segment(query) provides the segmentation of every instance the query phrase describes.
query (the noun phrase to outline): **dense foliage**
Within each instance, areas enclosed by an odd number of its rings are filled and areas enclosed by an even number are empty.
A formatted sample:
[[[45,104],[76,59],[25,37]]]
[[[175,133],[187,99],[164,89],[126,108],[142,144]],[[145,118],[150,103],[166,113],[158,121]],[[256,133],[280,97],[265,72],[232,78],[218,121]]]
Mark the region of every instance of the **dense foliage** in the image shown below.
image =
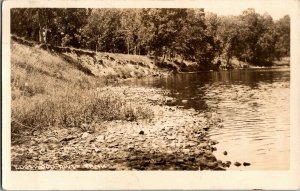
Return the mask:
[[[246,63],[252,63],[258,65],[267,65],[272,63],[276,59],[290,55],[290,19],[288,15],[285,16],[278,21],[274,21],[270,15],[266,14],[260,15],[253,9],[244,10],[240,16],[221,16],[211,13],[205,13],[203,9],[99,9],[67,8],[62,9],[44,8],[17,8],[11,10],[11,33],[33,40],[58,46],[72,46],[78,48],[85,48],[97,51],[120,53],[149,55],[153,56],[155,62],[163,63],[167,60],[181,62],[185,60],[193,61],[204,67],[209,68],[212,63],[216,63],[220,60],[224,61],[228,66],[233,58]]]

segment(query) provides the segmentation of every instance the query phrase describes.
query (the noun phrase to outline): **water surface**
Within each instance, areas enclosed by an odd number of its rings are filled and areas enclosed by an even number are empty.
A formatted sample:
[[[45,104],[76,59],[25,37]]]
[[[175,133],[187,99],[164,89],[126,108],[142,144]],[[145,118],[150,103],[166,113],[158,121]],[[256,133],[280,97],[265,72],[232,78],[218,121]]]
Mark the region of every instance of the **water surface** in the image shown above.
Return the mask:
[[[290,148],[289,144],[290,132],[289,106],[290,88],[290,72],[288,68],[282,69],[260,69],[238,70],[214,72],[209,72],[177,74],[159,78],[156,77],[129,81],[128,84],[142,86],[148,86],[167,89],[171,91],[171,96],[178,100],[172,105],[179,105],[185,108],[194,108],[200,112],[211,113],[221,119],[220,123],[222,127],[217,127],[209,129],[209,137],[220,142],[216,146],[215,156],[223,161],[240,162],[250,162],[251,166],[244,167],[243,165],[239,167],[231,165],[230,169],[245,170],[284,170],[289,169],[289,158]],[[227,155],[222,154],[227,151]],[[189,100],[186,102],[181,100]]]

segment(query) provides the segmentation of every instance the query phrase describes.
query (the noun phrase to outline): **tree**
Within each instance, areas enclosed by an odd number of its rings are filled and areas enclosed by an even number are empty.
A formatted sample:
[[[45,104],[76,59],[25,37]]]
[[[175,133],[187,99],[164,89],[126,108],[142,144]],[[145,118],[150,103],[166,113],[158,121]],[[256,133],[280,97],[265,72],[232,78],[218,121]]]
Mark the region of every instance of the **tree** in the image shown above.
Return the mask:
[[[240,25],[238,18],[234,16],[228,16],[230,17],[225,17],[221,18],[221,21],[220,26],[218,30],[218,36],[220,36],[221,46],[222,54],[226,61],[226,64],[229,65],[232,58],[234,56],[238,55],[239,45],[240,42],[238,41],[239,37]]]
[[[68,41],[64,44],[79,47],[79,43],[76,37],[79,35],[79,31],[85,23],[88,16],[88,9],[67,9],[45,8],[15,8],[11,10],[11,29],[12,33],[22,36],[32,40],[38,41],[41,43],[49,43],[55,45],[60,45],[63,40],[68,36]]]
[[[248,62],[258,65],[264,65],[271,64],[274,59],[290,55],[290,19],[288,15],[275,22],[270,15],[266,14],[262,15],[256,13],[254,9],[247,9],[238,16],[232,16],[220,17],[212,13],[205,13],[203,9],[123,9],[97,9],[69,8],[15,8],[11,10],[11,33],[42,43],[48,43],[54,45],[71,46],[79,48],[86,48],[98,51],[133,54],[150,54],[154,55],[154,62],[157,63],[160,56],[162,58],[160,62],[164,63],[166,58],[173,61],[179,57],[182,63],[186,60],[194,61],[208,69],[217,56],[225,59],[227,64],[231,63],[232,58],[236,58],[240,61]]]
[[[83,29],[81,34],[84,36],[87,47],[88,47],[96,51],[119,52],[123,53],[126,49],[126,47],[122,31],[120,31],[121,25],[120,19],[121,15],[120,11],[116,9],[93,9],[89,18],[88,18],[86,26]]]
[[[184,24],[184,19],[186,15],[186,9],[143,9],[142,16],[142,21],[145,29],[146,28],[148,32],[147,39],[146,41],[149,47],[149,51],[154,51],[154,56],[155,64],[157,61],[157,56],[163,56],[162,64],[168,51],[172,50],[172,47],[175,42],[175,40],[180,32]]]
[[[13,8],[15,9],[11,9],[11,31],[16,34],[34,40],[41,42],[47,42],[47,34],[49,31],[49,27],[51,26],[53,18],[55,13],[49,9],[27,8]],[[42,37],[44,36],[45,38]]]
[[[276,51],[276,55],[279,59],[279,57],[290,56],[290,17],[287,15],[284,16],[284,17],[275,22],[276,38],[276,45],[275,43]]]
[[[205,14],[205,19],[206,31],[207,35],[211,36],[213,38],[214,50],[215,56],[220,57],[222,53],[221,42],[221,36],[219,32],[219,29],[221,25],[221,18],[217,16],[217,14],[212,13],[208,12],[206,13]]]
[[[55,30],[55,41],[59,41],[56,43],[65,46],[71,46],[79,48],[81,45],[82,38],[81,37],[81,32],[83,28],[87,23],[88,18],[91,13],[91,9],[75,8],[69,8],[65,9],[60,9],[60,11],[56,18],[57,27],[51,30]]]
[[[186,9],[186,15],[183,20],[184,22],[183,26],[179,32],[176,38],[175,43],[175,52],[180,55],[182,59],[181,62],[185,59],[197,62],[200,67],[200,65],[208,70],[213,60],[220,50],[220,41],[216,35],[218,26],[218,18],[213,15],[205,15],[204,9]]]
[[[127,46],[127,54],[133,53],[131,54],[137,54],[139,48],[141,39],[140,39],[139,35],[139,31],[141,28],[142,23],[141,18],[141,9],[123,9],[121,13],[121,30],[123,33],[124,34]]]
[[[184,50],[185,57],[189,59],[190,60],[194,60],[200,65],[202,65],[208,68],[214,58],[214,51],[215,47],[214,40],[213,36],[208,32],[207,27],[205,23],[205,16],[204,9],[191,9],[190,11],[189,9],[188,24],[185,33],[186,33],[186,37],[185,44],[186,50]]]
[[[271,64],[275,57],[275,52],[276,52],[275,48],[276,38],[275,26],[272,18],[269,14],[265,14],[261,17],[262,27],[263,25],[262,34],[260,35],[256,45],[256,55],[257,59],[256,60],[261,63],[266,65],[267,64]]]

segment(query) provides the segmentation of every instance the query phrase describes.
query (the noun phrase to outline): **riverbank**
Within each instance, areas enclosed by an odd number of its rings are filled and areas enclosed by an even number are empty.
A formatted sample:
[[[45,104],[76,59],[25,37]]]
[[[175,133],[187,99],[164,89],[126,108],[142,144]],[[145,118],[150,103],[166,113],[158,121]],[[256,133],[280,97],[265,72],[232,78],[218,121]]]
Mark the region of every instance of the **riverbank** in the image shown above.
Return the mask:
[[[164,104],[173,98],[165,96],[168,92],[159,89],[143,88],[123,87],[105,87],[97,90],[101,92],[111,91],[124,98],[127,103],[149,108],[153,113],[153,117],[145,119],[135,120],[120,120],[104,121],[100,123],[82,124],[81,127],[65,128],[57,126],[45,127],[28,135],[23,135],[23,142],[12,145],[12,170],[135,170],[223,170],[230,165],[230,162],[223,162],[218,160],[214,157],[213,152],[216,148],[212,146],[218,143],[206,137],[207,131],[213,122],[205,117],[203,113],[199,113],[192,109],[186,110],[176,107],[169,107]]]
[[[159,62],[155,63],[153,57],[144,55],[121,54],[117,53],[98,52],[82,49],[78,49],[71,47],[54,46],[49,44],[40,44],[34,41],[30,41],[20,37],[13,35],[11,37],[14,50],[17,46],[17,48],[27,49],[27,52],[34,52],[32,53],[43,51],[43,54],[50,54],[58,59],[60,59],[64,62],[74,66],[79,70],[90,76],[105,78],[105,83],[109,83],[116,82],[123,79],[134,78],[139,78],[147,76],[159,76],[167,74],[171,72],[180,72],[196,71],[200,68],[197,63],[188,61],[181,61],[165,59],[163,64]]]
[[[224,70],[241,69],[246,69],[265,68],[277,68],[286,67],[290,67],[290,57],[283,57],[278,60],[274,60],[271,64],[267,65],[256,65],[246,62],[240,61],[235,57],[231,59],[229,64],[226,63],[228,62],[224,59],[221,59],[219,58],[215,60],[213,65],[211,66],[211,70],[217,71],[220,70]],[[218,66],[217,62],[220,61]]]
[[[11,151],[11,158],[12,170],[133,170],[224,170],[231,162],[224,163],[216,159],[213,154],[215,141],[209,139],[206,135],[206,131],[213,126],[213,122],[194,110],[185,110],[181,108],[165,106],[173,99],[167,96],[168,92],[158,89],[140,88],[121,86],[117,86],[118,82],[109,82],[112,86],[107,86],[110,75],[96,76],[87,66],[81,65],[58,55],[42,49],[37,46],[29,46],[20,44],[13,41],[11,48],[11,66],[12,70],[11,83],[12,92]],[[154,73],[142,73],[149,75],[164,75],[163,70],[152,68]],[[144,65],[137,68],[142,69],[152,69]],[[110,62],[114,62],[110,55]],[[128,62],[128,66],[135,65]],[[109,66],[106,70],[113,70]]]

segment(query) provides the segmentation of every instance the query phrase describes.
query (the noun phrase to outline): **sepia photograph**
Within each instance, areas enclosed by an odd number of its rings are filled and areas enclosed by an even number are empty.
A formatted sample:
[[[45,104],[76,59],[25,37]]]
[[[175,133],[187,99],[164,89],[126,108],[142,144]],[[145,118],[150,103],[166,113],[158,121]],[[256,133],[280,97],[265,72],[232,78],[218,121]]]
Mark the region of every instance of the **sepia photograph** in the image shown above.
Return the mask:
[[[132,172],[136,171],[151,172],[205,172],[209,171],[226,172],[289,171],[291,168],[292,150],[291,125],[291,8],[279,6],[242,6],[232,9],[228,6],[188,6],[176,7],[102,6],[96,2],[97,6],[40,6],[13,6],[5,10],[9,13],[9,33],[6,37],[9,49],[9,91],[10,108],[9,131],[9,171],[17,173],[21,171],[38,172],[85,172],[89,171],[106,172],[114,171]],[[237,1],[227,1],[231,6]]]

